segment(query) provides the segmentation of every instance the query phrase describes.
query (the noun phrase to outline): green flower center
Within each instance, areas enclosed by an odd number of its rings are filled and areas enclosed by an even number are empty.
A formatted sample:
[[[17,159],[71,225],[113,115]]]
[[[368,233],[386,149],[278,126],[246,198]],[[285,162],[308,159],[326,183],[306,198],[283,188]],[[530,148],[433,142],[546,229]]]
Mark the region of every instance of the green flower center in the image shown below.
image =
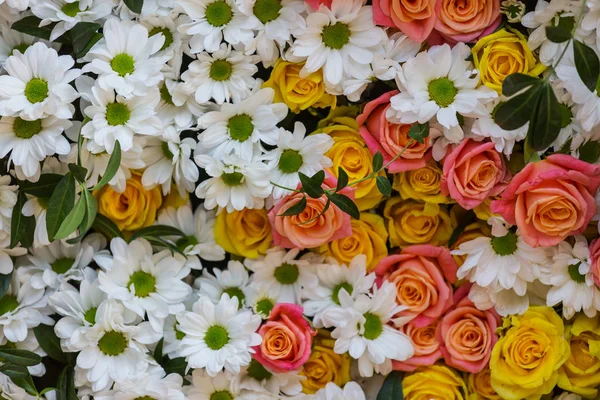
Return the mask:
[[[170,160],[172,160],[174,156],[172,152],[170,151],[169,147],[168,142],[162,142],[161,146],[164,156]]]
[[[298,266],[294,264],[284,263],[275,269],[274,276],[279,283],[286,285],[290,285],[295,283],[298,279],[299,275],[299,271]]]
[[[206,7],[205,14],[208,23],[213,26],[218,27],[224,26],[231,21],[233,16],[233,12],[231,6],[222,0],[218,0],[211,3]]]
[[[106,119],[108,124],[112,126],[124,125],[125,123],[129,121],[131,115],[128,106],[125,104],[116,102],[107,104],[106,109]]]
[[[268,379],[272,377],[272,373],[267,370],[262,364],[254,359],[253,358],[247,368],[247,372],[250,377],[259,381],[263,381]]]
[[[209,75],[212,80],[217,81],[224,81],[230,78],[232,71],[232,64],[228,61],[224,59],[219,59],[212,62],[210,68]]]
[[[66,258],[60,258],[62,259],[58,259],[53,263],[51,265],[52,270],[58,274],[63,274],[67,272],[72,267],[75,260],[74,259]]]
[[[566,105],[561,103],[559,106],[560,108],[561,124],[561,128],[564,128],[570,124],[573,116],[570,108]]]
[[[261,315],[267,318],[274,306],[274,302],[271,299],[265,298],[263,299],[262,299],[256,303],[256,312]]]
[[[572,280],[576,282],[577,283],[585,283],[586,279],[584,275],[579,272],[579,267],[581,263],[580,261],[579,263],[571,265],[568,266],[568,272]]]
[[[222,326],[218,325],[214,325],[209,328],[206,332],[204,340],[207,346],[212,350],[218,350],[222,348],[229,343],[230,338],[226,329]]]
[[[0,298],[0,315],[4,315],[15,310],[19,305],[19,303],[16,296],[10,294],[6,294]]]
[[[493,249],[498,255],[505,256],[513,254],[517,249],[517,237],[513,232],[508,232],[505,236],[499,237],[493,237],[491,240],[491,244]]]
[[[163,45],[160,50],[163,50],[169,47],[173,42],[173,34],[168,28],[164,27],[163,28],[159,27],[155,27],[149,32],[149,36],[151,37],[155,35],[160,33],[164,35],[165,41]]]
[[[430,81],[428,85],[428,91],[430,99],[434,101],[439,107],[443,108],[447,107],[452,104],[458,91],[453,83],[450,79],[443,77]]]
[[[141,396],[134,398],[134,400],[158,400],[153,397],[149,396]]]
[[[183,237],[176,241],[176,245],[179,249],[183,251],[185,249],[189,246],[194,246],[198,244],[199,243],[196,237],[192,235],[188,236]]]
[[[75,17],[80,11],[79,5],[79,1],[76,1],[72,3],[67,3],[62,7],[61,11],[65,14],[70,17]]]
[[[332,299],[336,304],[340,305],[339,298],[339,294],[340,290],[344,289],[350,295],[352,294],[353,290],[353,286],[346,282],[344,282],[337,285],[333,288],[332,295]]]
[[[579,147],[579,159],[589,163],[593,163],[597,162],[600,157],[600,143],[596,141],[588,141]]]
[[[237,186],[241,185],[244,179],[244,177],[242,173],[238,172],[232,172],[230,173],[223,173],[221,176],[222,181],[228,186]]]
[[[253,8],[254,15],[264,24],[265,24],[278,18],[280,11],[282,7],[280,0],[257,0]]]
[[[365,320],[364,327],[364,333],[363,335],[366,339],[373,340],[377,339],[383,331],[383,325],[381,321],[380,317],[375,314],[371,313],[364,313]]]
[[[170,93],[166,85],[167,84],[163,84],[159,90],[161,99],[170,105],[174,105],[171,94]]]
[[[95,324],[96,320],[97,307],[92,307],[94,308],[91,308],[85,312],[84,317],[85,321],[86,321],[91,324]]]
[[[11,51],[10,55],[14,55],[15,53],[15,51],[19,51],[20,53],[24,54],[25,51],[30,45],[23,43],[14,47]]]
[[[229,119],[228,123],[228,127],[229,133],[231,138],[240,142],[246,141],[251,135],[254,129],[251,117],[245,114],[236,115]]]
[[[245,296],[243,292],[240,288],[236,287],[235,287],[224,288],[223,293],[224,293],[228,294],[230,298],[237,298],[238,302],[238,308],[241,308],[243,303],[245,299]]]
[[[112,356],[116,356],[122,354],[125,350],[128,344],[128,340],[121,332],[115,331],[106,332],[98,342],[98,346],[102,353],[106,355]]]
[[[213,392],[210,397],[210,400],[233,400],[234,398],[230,392],[226,390],[222,390],[222,391]]]
[[[115,56],[111,61],[111,65],[112,69],[116,72],[122,77],[133,72],[135,68],[135,62],[132,56],[126,53],[122,53]]]
[[[48,84],[44,79],[33,78],[26,84],[25,88],[24,93],[28,101],[33,104],[41,102],[48,97]]]
[[[150,293],[155,292],[156,286],[155,288],[156,281],[155,277],[148,273],[143,271],[135,271],[130,277],[127,287],[131,287],[133,284],[136,297],[148,297]]]
[[[339,22],[335,23],[337,24],[327,26],[323,28],[322,35],[322,39],[324,44],[328,47],[334,49],[340,49],[349,42],[351,32],[347,24]]]
[[[175,327],[174,329],[175,331],[175,335],[177,340],[182,340],[186,335],[186,334]]]
[[[41,120],[37,120],[29,121],[24,120],[19,117],[16,117],[13,123],[13,129],[15,136],[21,139],[28,139],[41,132],[42,130],[42,124]]]
[[[283,151],[283,152],[280,158],[278,165],[279,170],[285,173],[293,173],[298,172],[301,167],[303,163],[303,158],[297,150],[287,149]]]

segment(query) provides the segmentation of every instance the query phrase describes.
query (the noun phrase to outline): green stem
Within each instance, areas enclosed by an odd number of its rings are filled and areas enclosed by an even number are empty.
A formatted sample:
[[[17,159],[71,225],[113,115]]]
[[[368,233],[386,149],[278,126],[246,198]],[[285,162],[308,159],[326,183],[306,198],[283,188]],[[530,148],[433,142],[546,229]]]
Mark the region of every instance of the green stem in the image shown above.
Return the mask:
[[[271,184],[279,188],[283,189],[297,193],[303,193],[303,192],[298,190],[286,187],[278,184],[274,182],[270,181]]]

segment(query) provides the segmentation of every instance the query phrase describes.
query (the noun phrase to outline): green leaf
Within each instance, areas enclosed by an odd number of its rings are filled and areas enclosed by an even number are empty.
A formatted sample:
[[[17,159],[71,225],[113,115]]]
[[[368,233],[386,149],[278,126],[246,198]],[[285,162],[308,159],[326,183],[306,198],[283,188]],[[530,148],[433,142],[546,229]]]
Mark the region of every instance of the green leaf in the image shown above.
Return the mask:
[[[10,248],[14,248],[20,241],[22,247],[30,247],[33,243],[35,227],[36,224],[34,216],[26,216],[22,214],[22,209],[27,200],[25,194],[20,190],[17,196],[17,202],[13,208],[11,216],[11,233]]]
[[[56,23],[52,23],[41,27],[39,25],[42,20],[34,16],[29,16],[13,23],[11,29],[33,36],[44,39],[49,40],[52,31]],[[56,42],[66,44],[69,42],[65,36],[63,35],[53,41]]]
[[[408,136],[417,141],[420,143],[424,143],[424,139],[428,137],[429,135],[429,123],[419,124],[420,123],[416,123],[411,126],[408,133]]]
[[[579,147],[579,159],[586,162],[591,163],[596,163],[600,157],[600,143],[596,141],[590,140],[585,143]]]
[[[61,180],[56,187],[49,201],[46,216],[47,232],[49,240],[53,242],[55,234],[56,234],[61,224],[65,219],[73,207],[75,200],[75,180],[72,174],[69,172]]]
[[[19,181],[19,190],[27,194],[32,195],[36,197],[46,198],[50,198],[54,189],[63,177],[63,175],[57,174],[41,174],[39,180],[36,182],[23,181]]]
[[[153,356],[156,361],[160,363],[163,357],[163,350],[164,338],[161,338],[159,342],[157,344],[154,351]]]
[[[57,400],[78,400],[77,394],[74,383],[74,371],[72,367],[67,366],[63,369],[58,378],[57,387]]]
[[[69,33],[73,47],[73,51],[76,59],[82,58],[103,35],[97,32],[101,27],[101,25],[93,22],[78,22],[69,32]]]
[[[337,181],[336,192],[338,192],[344,189],[348,184],[349,179],[347,174],[345,170],[341,167],[338,167],[338,176]]]
[[[303,196],[298,203],[295,204],[282,213],[277,215],[282,217],[289,216],[297,215],[304,211],[305,207],[306,209],[307,201],[306,196]]]
[[[152,245],[158,247],[163,247],[169,250],[173,256],[176,253],[181,255],[187,258],[186,254],[174,244],[165,240],[161,238],[153,237],[145,237],[146,240]]]
[[[402,381],[402,373],[399,371],[392,371],[385,379],[383,384],[377,395],[376,400],[403,400]]]
[[[60,227],[54,236],[55,239],[64,239],[77,230],[77,229],[82,222],[85,216],[86,210],[86,205],[84,197],[80,196],[74,207],[71,210],[61,224]]]
[[[518,73],[513,73],[505,78],[502,84],[502,92],[504,96],[510,97],[524,89],[530,86],[535,85],[540,83],[540,80],[537,78],[529,75]]]
[[[69,169],[72,173],[76,180],[82,183],[86,182],[87,169],[74,163],[69,163],[68,166]]]
[[[0,372],[4,373],[4,374],[13,379],[16,378],[26,378],[30,375],[26,367],[18,365],[12,364],[4,364],[0,366]]]
[[[42,357],[32,352],[26,350],[16,349],[0,349],[0,359],[5,363],[10,363],[22,366],[33,366],[38,364],[42,361]]]
[[[93,224],[93,228],[97,231],[105,235],[109,240],[118,237],[123,238],[123,234],[115,224],[115,223],[105,216],[101,214],[97,214]]]
[[[391,196],[392,188],[390,183],[387,177],[382,176],[378,176],[376,179],[376,183],[377,187],[380,192],[381,193],[386,196]]]
[[[580,77],[589,90],[593,92],[595,90],[599,80],[600,72],[600,61],[597,55],[593,49],[579,41],[573,41],[574,60],[577,71]]]
[[[563,27],[557,26],[546,26],[546,35],[548,39],[552,42],[557,43],[562,43],[567,41],[572,38],[571,32]]]
[[[133,12],[136,13],[141,13],[143,5],[144,0],[124,0],[125,5]]]
[[[160,238],[166,236],[181,236],[179,237],[187,236],[182,231],[174,227],[165,225],[153,225],[143,228],[142,228],[135,232],[133,234],[129,240],[130,242],[138,238],[143,237],[149,237]]]
[[[320,198],[324,193],[322,186],[323,179],[320,179],[319,173],[315,174],[313,177],[309,177],[304,174],[299,172],[299,176],[302,186],[303,191],[312,198]],[[323,170],[318,172],[323,172],[323,177],[324,179],[324,174]]]
[[[0,274],[0,297],[4,296],[8,290],[9,289],[12,277],[14,271],[8,274]]]
[[[166,374],[176,373],[182,376],[186,376],[187,363],[183,357],[171,359],[165,356],[166,360],[162,365],[163,369],[165,370]]]
[[[109,160],[104,174],[101,179],[92,190],[98,190],[109,182],[114,176],[118,170],[120,166],[121,160],[121,149],[119,141],[116,141],[113,151]]]
[[[98,208],[98,203],[96,198],[87,190],[83,190],[83,194],[85,199],[86,207],[86,214],[81,226],[80,230],[84,232],[84,233],[91,229],[96,217]]]
[[[348,214],[352,217],[356,219],[360,219],[360,213],[355,203],[348,197],[344,195],[337,193],[328,195],[328,197],[331,201],[333,203],[342,211]]]
[[[30,374],[26,377],[22,378],[12,378],[12,381],[18,386],[22,388],[29,394],[32,396],[36,396],[37,397],[38,393],[32,378]]]
[[[382,168],[383,164],[383,158],[382,154],[379,151],[374,154],[372,162],[373,170],[375,172],[376,172],[380,170]]]
[[[528,136],[530,136],[530,142],[533,150],[538,151],[542,151],[549,147],[559,134],[561,129],[561,117],[560,106],[558,101],[551,86],[548,82],[544,82],[539,100],[534,117],[529,126]]]
[[[62,350],[60,344],[60,339],[56,335],[53,327],[48,325],[40,324],[39,326],[33,329],[34,334],[40,345],[43,350],[53,359],[63,364],[68,364],[68,360],[65,354]]]
[[[533,150],[533,149],[530,143],[530,138],[531,137],[527,136],[524,142],[524,162],[526,163],[535,162],[540,160],[540,158],[537,152]]]
[[[494,115],[494,120],[499,126],[505,130],[514,130],[523,126],[532,119],[532,111],[539,100],[541,95],[542,87],[541,85],[533,85],[526,90],[526,91],[511,98],[507,101],[499,104],[496,109]]]

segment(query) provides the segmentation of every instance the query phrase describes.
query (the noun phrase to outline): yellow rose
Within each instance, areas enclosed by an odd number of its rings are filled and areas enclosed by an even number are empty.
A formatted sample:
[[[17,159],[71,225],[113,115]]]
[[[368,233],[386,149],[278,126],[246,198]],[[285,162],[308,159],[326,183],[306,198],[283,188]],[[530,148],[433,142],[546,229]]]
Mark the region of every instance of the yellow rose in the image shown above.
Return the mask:
[[[433,365],[425,367],[421,367],[413,372],[406,375],[402,382],[403,395],[405,400],[429,400],[433,399],[456,400],[463,400],[467,398],[467,388],[461,376],[455,370],[443,365]]]
[[[133,173],[130,179],[127,180],[125,191],[122,193],[115,192],[108,184],[101,189],[94,192],[94,196],[98,199],[98,212],[113,221],[121,231],[134,231],[151,225],[155,222],[157,212],[163,201],[159,185],[151,190],[145,190],[141,182],[141,175]]]
[[[383,218],[379,215],[363,212],[360,216],[360,220],[351,219],[352,235],[347,237],[330,242],[318,248],[317,251],[321,253],[334,258],[339,262],[348,265],[355,256],[361,254],[365,254],[367,259],[367,268],[368,272],[373,271],[381,259],[388,255],[388,250],[386,245],[388,237]]]
[[[486,367],[486,368],[479,372],[475,374],[472,373],[468,374],[467,383],[469,394],[469,400],[500,400],[501,398],[495,391],[491,386],[491,373],[490,369]]]
[[[480,39],[472,49],[473,58],[475,67],[480,71],[480,78],[482,83],[500,93],[502,92],[502,83],[507,76],[514,73],[520,73],[536,77],[542,73],[546,68],[544,65],[540,64],[534,54],[529,48],[527,44],[527,38],[519,32],[515,30],[502,29],[494,33]]]
[[[272,239],[271,227],[266,210],[262,209],[245,209],[230,213],[223,211],[217,215],[214,230],[216,243],[222,247],[227,252],[240,256],[248,258],[256,258],[260,255],[265,254],[271,243]]]
[[[399,197],[393,197],[386,202],[384,210],[384,216],[386,220],[390,238],[390,242],[393,247],[427,243],[435,245],[445,245],[449,240],[453,231],[453,228],[451,220],[446,209],[435,204],[418,202],[413,200],[403,200]]]
[[[333,351],[335,340],[331,339],[330,333],[324,330],[319,330],[318,336],[314,340],[312,350],[310,357],[303,366],[299,374],[307,377],[302,382],[303,392],[307,394],[313,394],[327,385],[327,383],[332,382],[341,387],[345,385],[350,379],[350,369],[352,360],[347,353],[339,355]]]
[[[564,327],[562,319],[552,308],[544,306],[532,306],[522,315],[505,318],[504,325],[505,332],[493,348],[490,363],[492,388],[505,400],[539,400],[542,395],[550,393],[558,382],[558,371],[569,357],[569,345],[564,336]]]
[[[594,318],[589,318],[582,314],[578,314],[575,318],[572,326],[567,327],[567,333],[566,337],[569,342],[571,353],[569,358],[559,371],[558,386],[563,389],[589,399],[597,398],[598,394],[598,386],[600,386],[600,321],[598,315]]]
[[[275,64],[270,76],[269,80],[264,83],[262,87],[271,87],[275,92],[275,102],[282,102],[286,104],[292,112],[297,113],[312,106],[321,108],[331,106],[333,109],[336,105],[336,96],[326,93],[323,78],[322,69],[310,74],[304,78],[300,77],[300,72],[305,63],[292,63],[279,59]]]
[[[412,199],[434,204],[449,203],[450,201],[447,197],[441,194],[440,183],[443,173],[437,162],[432,160],[424,167],[418,169],[395,174],[393,181],[393,189],[397,190],[403,199]]]

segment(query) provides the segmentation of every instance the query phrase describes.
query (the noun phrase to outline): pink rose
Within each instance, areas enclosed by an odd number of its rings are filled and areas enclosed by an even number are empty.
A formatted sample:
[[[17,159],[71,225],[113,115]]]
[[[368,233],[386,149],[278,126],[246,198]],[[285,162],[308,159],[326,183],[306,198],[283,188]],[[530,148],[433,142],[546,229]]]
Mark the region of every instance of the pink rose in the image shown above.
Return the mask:
[[[468,296],[471,284],[461,285],[454,295],[455,306],[445,314],[436,331],[436,337],[438,342],[446,364],[460,370],[472,373],[477,373],[484,369],[490,358],[492,349],[499,338],[495,332],[500,322],[500,318],[493,308],[485,311],[478,310]]]
[[[349,215],[343,212],[335,205],[331,203],[327,210],[323,213],[327,200],[325,195],[317,199],[307,197],[307,205],[304,211],[297,215],[291,216],[279,216],[285,211],[299,202],[304,195],[299,193],[294,193],[281,199],[271,210],[268,215],[271,226],[275,245],[286,248],[314,248],[329,242],[352,235],[352,229]],[[337,181],[333,176],[327,176],[323,185],[324,189],[336,188]],[[348,187],[339,192],[354,200],[354,189]],[[320,217],[316,218],[321,213]]]
[[[416,327],[412,321],[404,326],[400,329],[410,338],[414,348],[414,356],[407,360],[401,362],[392,360],[393,370],[413,371],[419,367],[433,365],[436,361],[442,357],[442,353],[440,349],[440,344],[436,337],[437,321],[429,325],[422,327]]]
[[[436,6],[437,0],[373,0],[373,10],[374,22],[378,25],[393,27],[397,27],[409,37],[416,42],[421,42],[425,41],[432,31],[436,20]]]
[[[471,43],[475,42],[480,38],[494,32],[501,22],[500,5],[500,0],[471,0],[467,1],[445,0],[439,0],[436,6],[436,11],[437,18],[435,22],[434,29],[441,37],[443,41],[452,44],[459,42]]]
[[[470,139],[464,140],[450,152],[443,161],[443,176],[441,182],[441,192],[457,201],[460,206],[468,210],[475,208],[483,202],[490,196],[494,196],[500,193],[507,185],[509,174],[502,155],[496,150],[494,142],[477,142]]]
[[[357,122],[360,126],[360,133],[372,154],[379,152],[383,155],[384,164],[386,164],[399,153],[401,152],[411,139],[408,135],[411,125],[397,124],[390,123],[386,118],[386,112],[390,107],[390,98],[400,92],[396,90],[383,94],[378,98],[366,104],[363,113],[357,117]],[[420,143],[416,141],[402,153],[403,154],[388,167],[389,173],[395,173],[423,168],[431,157],[431,152],[428,150],[430,146],[430,137],[424,138],[424,143]]]
[[[596,285],[600,287],[600,238],[597,238],[590,243],[590,245],[591,269],[593,274]]]
[[[263,340],[260,346],[254,347],[255,353],[254,358],[271,371],[278,372],[286,372],[299,369],[310,357],[313,338],[317,333],[303,316],[303,309],[299,305],[287,303],[278,303],[273,308],[266,323],[261,326],[258,332]]]
[[[420,328],[428,325],[440,318],[443,313],[453,305],[452,295],[453,291],[451,284],[456,281],[457,265],[447,248],[426,244],[405,247],[400,254],[391,255],[381,260],[375,271],[379,281],[385,279],[395,284],[397,288],[396,303],[409,308],[400,312],[399,316],[411,318],[415,327]]]
[[[582,233],[596,212],[594,196],[600,185],[600,166],[581,161],[569,155],[553,154],[544,160],[527,164],[512,180],[502,194],[502,199],[491,202],[491,211],[501,215],[508,222],[518,227],[521,235],[527,244],[533,247],[557,245],[568,236]]]

